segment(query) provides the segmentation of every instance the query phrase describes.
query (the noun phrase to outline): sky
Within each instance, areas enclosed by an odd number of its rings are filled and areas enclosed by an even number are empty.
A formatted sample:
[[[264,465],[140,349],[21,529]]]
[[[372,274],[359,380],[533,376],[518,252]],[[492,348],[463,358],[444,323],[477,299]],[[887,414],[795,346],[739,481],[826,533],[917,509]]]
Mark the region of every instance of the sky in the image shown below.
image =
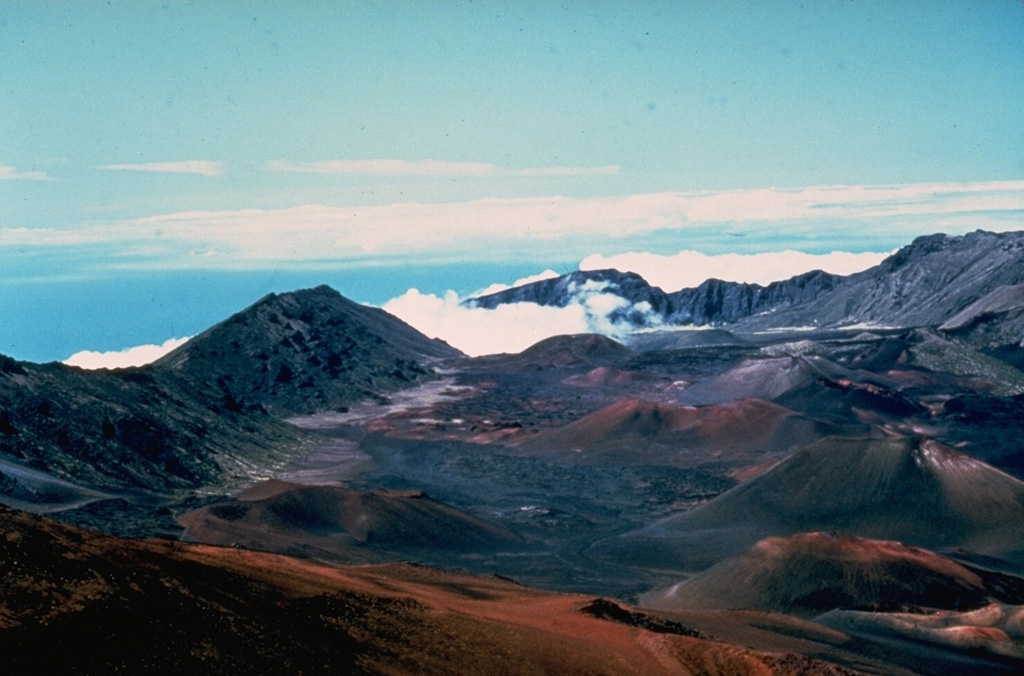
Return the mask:
[[[843,274],[868,267],[921,234],[1024,229],[1024,6],[1021,2],[552,2],[67,2],[0,0],[0,353],[31,361],[63,360],[82,351],[100,354],[192,336],[267,294],[327,283],[354,300],[383,307],[456,345],[470,327],[488,326],[467,351],[507,351],[538,335],[594,328],[585,307],[554,317],[526,307],[506,316],[469,314],[459,301],[488,286],[594,267],[632,269],[669,292],[714,277],[764,283],[819,267]]]

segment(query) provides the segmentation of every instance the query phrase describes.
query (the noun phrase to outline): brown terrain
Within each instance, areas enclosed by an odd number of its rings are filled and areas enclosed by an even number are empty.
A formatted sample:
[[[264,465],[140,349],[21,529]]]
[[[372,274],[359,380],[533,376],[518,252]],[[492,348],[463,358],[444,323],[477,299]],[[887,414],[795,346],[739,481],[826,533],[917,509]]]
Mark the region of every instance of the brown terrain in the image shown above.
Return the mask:
[[[676,622],[659,619],[612,602],[531,590],[500,578],[475,576],[401,564],[343,567],[246,550],[160,541],[129,541],[88,532],[0,507],[0,585],[0,625],[5,643],[0,658],[6,673],[169,673],[534,674],[680,675],[691,674],[837,675],[854,673],[849,669],[790,653],[753,650],[710,639]]]
[[[781,459],[807,441],[821,436],[823,425],[808,420],[779,405],[759,399],[738,399],[722,404],[700,407],[671,405],[625,398],[565,426],[545,431],[518,441],[518,448],[548,457],[576,455],[579,462],[629,463],[691,467],[717,462],[731,467],[763,464],[766,459]]]

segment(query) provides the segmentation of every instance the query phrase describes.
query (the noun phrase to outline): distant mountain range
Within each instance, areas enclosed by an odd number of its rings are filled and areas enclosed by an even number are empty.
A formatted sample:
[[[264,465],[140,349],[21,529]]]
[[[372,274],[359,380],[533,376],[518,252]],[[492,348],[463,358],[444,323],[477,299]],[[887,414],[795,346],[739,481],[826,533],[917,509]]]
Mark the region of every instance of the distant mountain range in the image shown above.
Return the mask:
[[[979,231],[962,236],[933,235],[918,238],[869,270],[843,277],[816,270],[765,286],[710,279],[696,287],[670,292],[652,286],[637,274],[613,270],[581,271],[466,300],[469,306],[492,308],[512,302],[564,307],[581,301],[590,293],[612,294],[625,300],[607,319],[635,328],[663,325],[674,326],[716,326],[746,332],[793,327],[845,327],[859,325],[898,327],[941,327],[996,345],[1019,341],[1024,323],[1024,261],[1024,232],[995,233]]]

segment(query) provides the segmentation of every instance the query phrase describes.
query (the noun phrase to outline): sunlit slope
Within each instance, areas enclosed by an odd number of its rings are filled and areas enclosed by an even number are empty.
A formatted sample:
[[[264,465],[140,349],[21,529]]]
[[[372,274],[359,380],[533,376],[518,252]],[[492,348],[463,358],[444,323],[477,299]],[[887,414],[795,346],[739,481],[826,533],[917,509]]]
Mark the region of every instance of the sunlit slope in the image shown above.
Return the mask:
[[[974,609],[999,599],[999,591],[988,588],[982,576],[958,563],[927,550],[891,541],[872,540],[834,533],[815,532],[783,537],[766,538],[741,554],[721,562],[693,577],[670,587],[645,594],[640,601],[645,606],[663,609],[719,609],[746,608],[770,610],[810,617],[838,608],[865,608],[877,610],[897,610],[909,608]]]

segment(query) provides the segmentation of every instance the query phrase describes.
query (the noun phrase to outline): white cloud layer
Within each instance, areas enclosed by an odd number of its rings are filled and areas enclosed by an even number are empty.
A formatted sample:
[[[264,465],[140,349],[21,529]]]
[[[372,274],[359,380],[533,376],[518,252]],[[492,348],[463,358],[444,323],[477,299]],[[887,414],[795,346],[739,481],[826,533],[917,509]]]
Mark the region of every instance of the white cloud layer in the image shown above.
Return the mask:
[[[686,250],[673,255],[664,255],[642,252],[631,252],[610,256],[595,254],[587,257],[580,264],[580,270],[598,270],[610,268],[638,274],[651,284],[669,292],[695,287],[710,278],[765,285],[813,270],[823,270],[834,274],[847,275],[867,269],[880,262],[892,252],[851,253],[839,251],[826,254],[810,254],[791,250],[753,254],[734,254],[712,255]]]
[[[48,181],[55,180],[54,178],[48,175],[43,171],[20,171],[11,165],[0,164],[0,180]]]
[[[565,308],[544,307],[530,303],[506,304],[493,310],[464,307],[455,291],[449,291],[443,296],[422,293],[416,289],[411,289],[404,294],[384,304],[383,309],[411,325],[429,337],[440,338],[470,356],[518,352],[551,335],[583,333],[590,330],[583,307],[576,305]]]
[[[110,170],[147,172],[196,174],[211,177],[219,176],[223,173],[222,163],[218,162],[202,160],[190,160],[188,161],[156,162],[150,163],[135,163],[100,165],[96,168]]]
[[[847,186],[661,193],[587,198],[552,196],[480,199],[454,203],[401,203],[355,206],[304,205],[289,208],[181,212],[117,222],[88,222],[73,228],[0,228],[0,246],[72,246],[90,244],[151,252],[136,267],[241,269],[254,265],[298,264],[327,265],[335,261],[410,258],[422,263],[529,256],[539,251],[611,251],[645,237],[682,238],[707,235],[708,231],[750,233],[764,246],[802,248],[800,244],[846,249],[883,239],[906,242],[918,235],[940,232],[958,234],[980,228],[996,231],[1019,229],[1024,208],[1024,181],[924,184],[893,186]]]
[[[62,363],[90,370],[121,368],[144,365],[153,362],[186,342],[190,338],[172,338],[159,345],[143,345],[125,349],[120,351],[101,352],[89,351],[81,351],[74,354]]]
[[[371,159],[367,160],[333,160],[306,162],[279,160],[268,161],[267,170],[290,173],[351,174],[381,176],[464,177],[539,176],[585,176],[618,174],[620,167],[612,165],[595,167],[549,167],[522,169],[510,169],[489,163],[475,162],[457,162],[433,160],[412,161],[397,159]]]

